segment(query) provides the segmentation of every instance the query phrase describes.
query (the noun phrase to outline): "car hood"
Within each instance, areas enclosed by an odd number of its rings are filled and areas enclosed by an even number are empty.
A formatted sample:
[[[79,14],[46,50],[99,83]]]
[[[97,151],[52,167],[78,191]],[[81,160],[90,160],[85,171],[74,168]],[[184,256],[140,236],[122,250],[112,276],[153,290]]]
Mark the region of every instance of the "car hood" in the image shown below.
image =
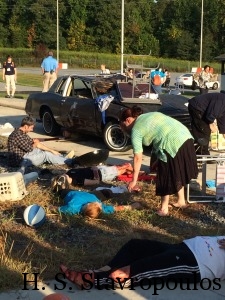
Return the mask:
[[[173,95],[167,94],[163,94],[159,96],[162,103],[161,107],[157,110],[164,113],[168,115],[184,114],[188,114],[188,101],[189,99],[181,95]]]

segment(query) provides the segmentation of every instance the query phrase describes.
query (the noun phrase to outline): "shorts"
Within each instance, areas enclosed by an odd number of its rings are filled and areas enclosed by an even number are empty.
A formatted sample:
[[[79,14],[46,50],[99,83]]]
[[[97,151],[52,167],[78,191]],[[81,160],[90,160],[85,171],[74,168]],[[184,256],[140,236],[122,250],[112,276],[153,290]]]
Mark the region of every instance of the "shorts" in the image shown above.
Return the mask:
[[[110,181],[116,179],[114,178],[118,176],[118,170],[116,166],[98,166],[98,170],[99,169],[101,173],[102,181]]]

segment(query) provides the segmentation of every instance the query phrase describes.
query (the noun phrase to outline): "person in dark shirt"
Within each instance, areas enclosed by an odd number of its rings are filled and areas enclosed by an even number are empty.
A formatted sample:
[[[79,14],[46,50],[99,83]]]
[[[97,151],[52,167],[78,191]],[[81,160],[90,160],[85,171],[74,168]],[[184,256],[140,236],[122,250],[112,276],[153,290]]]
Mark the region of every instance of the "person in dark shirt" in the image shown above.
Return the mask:
[[[3,81],[6,80],[6,87],[7,93],[6,98],[13,98],[15,93],[16,88],[17,72],[16,66],[12,59],[11,55],[9,55],[8,54],[7,59],[3,64]],[[12,90],[11,95],[10,92],[10,87]]]
[[[75,168],[71,169],[66,173],[61,175],[57,175],[52,181],[51,185],[53,190],[64,189],[69,188],[70,184],[73,186],[79,185],[77,186],[94,185],[98,184],[102,181],[110,181],[115,179],[116,177],[125,173],[132,173],[133,169],[130,163],[126,163],[116,166],[109,166],[101,165],[92,167],[80,168]]]
[[[219,133],[223,134],[224,139],[225,137],[225,94],[221,93],[210,93],[206,94],[202,94],[194,97],[189,100],[188,108],[191,120],[192,133],[197,143],[200,138],[204,138],[207,142],[207,144],[198,149],[196,153],[202,155],[210,155],[209,148],[209,144],[210,136],[211,132],[215,132],[219,129]]]

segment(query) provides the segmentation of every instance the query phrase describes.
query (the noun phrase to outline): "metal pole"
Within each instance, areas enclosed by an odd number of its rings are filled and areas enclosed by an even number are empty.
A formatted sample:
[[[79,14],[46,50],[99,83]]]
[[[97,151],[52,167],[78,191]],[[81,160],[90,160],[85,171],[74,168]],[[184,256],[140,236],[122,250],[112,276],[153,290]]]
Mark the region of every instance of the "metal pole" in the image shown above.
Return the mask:
[[[124,62],[123,64],[124,54],[124,0],[122,0],[121,15],[121,74],[123,74],[123,66]]]
[[[59,63],[59,13],[58,4],[58,0],[57,1],[57,34],[56,32],[57,38],[57,60]]]
[[[202,0],[201,16],[201,30],[200,45],[200,69],[202,66],[202,48],[203,34],[203,6],[204,0]]]

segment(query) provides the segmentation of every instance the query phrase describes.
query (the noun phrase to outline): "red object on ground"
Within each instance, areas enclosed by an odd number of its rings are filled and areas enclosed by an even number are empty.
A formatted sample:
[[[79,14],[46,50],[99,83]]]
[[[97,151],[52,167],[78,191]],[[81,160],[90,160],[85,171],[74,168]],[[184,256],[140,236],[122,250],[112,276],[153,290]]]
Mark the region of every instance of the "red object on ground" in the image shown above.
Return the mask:
[[[49,295],[44,297],[43,300],[69,300],[71,299],[67,296],[59,293],[53,293],[55,294],[51,294]]]
[[[142,174],[144,175],[139,175],[138,180],[139,181],[155,182],[156,176],[155,174]],[[132,181],[133,175],[131,174],[124,174],[119,176],[116,178],[120,181],[123,181],[128,182]]]

